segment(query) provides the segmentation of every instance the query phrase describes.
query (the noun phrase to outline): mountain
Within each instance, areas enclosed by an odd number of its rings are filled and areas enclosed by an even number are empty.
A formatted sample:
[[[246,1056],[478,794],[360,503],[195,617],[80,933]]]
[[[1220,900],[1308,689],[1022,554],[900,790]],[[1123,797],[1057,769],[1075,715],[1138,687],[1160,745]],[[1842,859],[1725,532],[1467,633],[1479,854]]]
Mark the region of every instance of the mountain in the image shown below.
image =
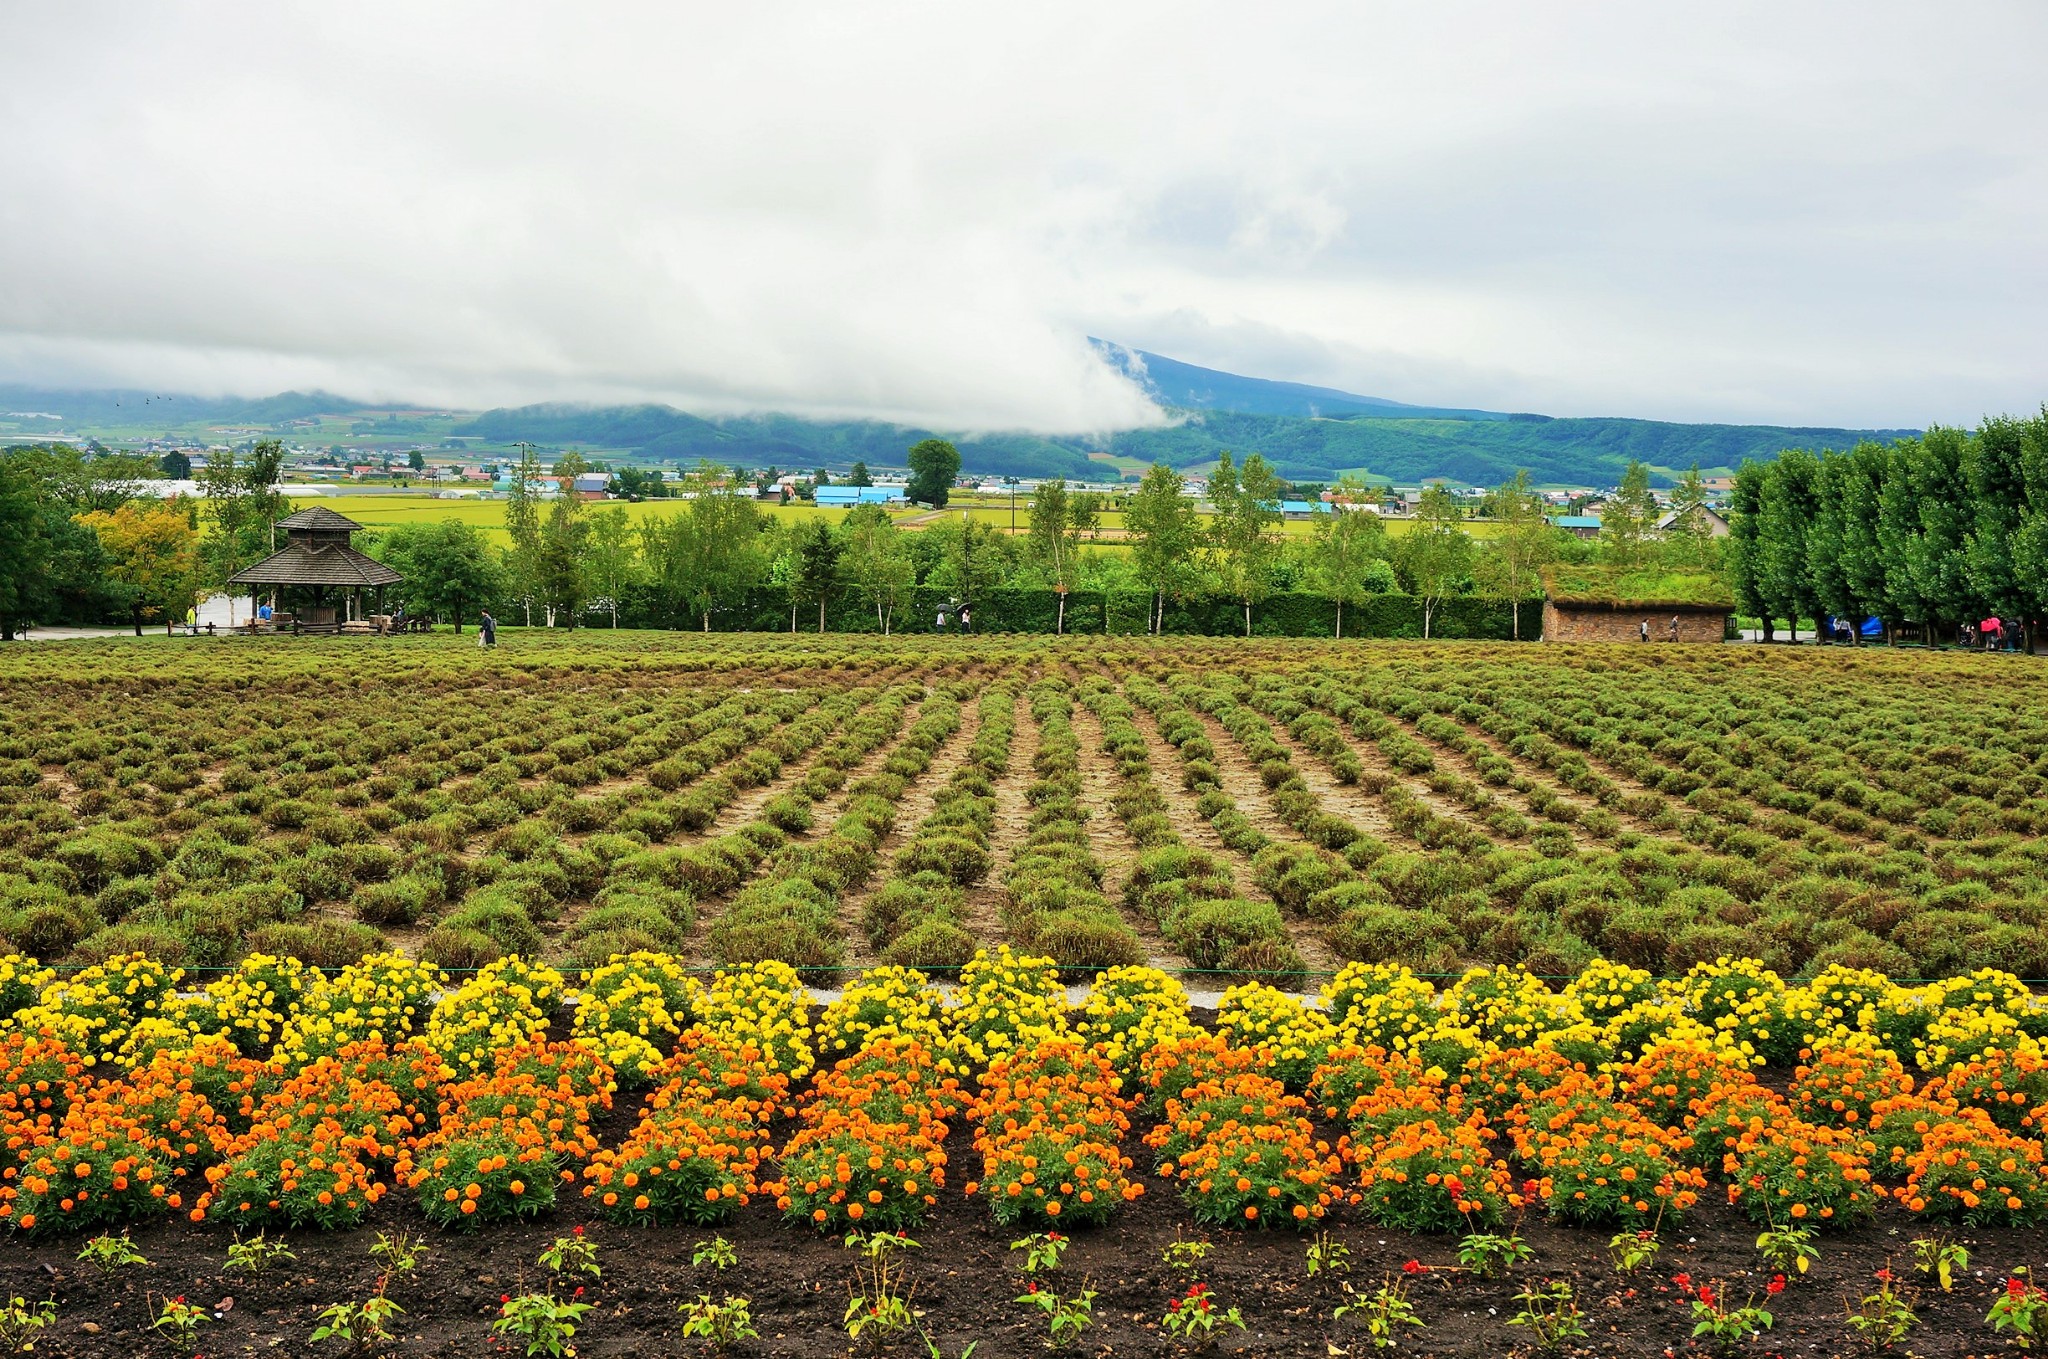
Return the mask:
[[[386,409],[321,392],[287,392],[263,398],[202,398],[189,395],[125,389],[71,390],[0,384],[0,410],[45,412],[60,416],[65,427],[89,434],[95,427],[153,425],[169,426],[197,420],[252,426],[269,425],[325,414],[350,414],[367,409]]]
[[[1438,417],[1465,420],[1506,420],[1504,413],[1414,405],[1309,385],[1253,378],[1198,366],[1092,337],[1088,341],[1101,359],[1133,381],[1160,405],[1171,410],[1219,410],[1244,414],[1324,418],[1364,415],[1386,418]]]
[[[876,421],[820,421],[778,414],[707,418],[663,405],[595,407],[551,403],[476,413],[438,412],[439,420],[460,419],[448,432],[502,447],[524,439],[552,450],[571,447],[672,465],[703,459],[754,466],[845,469],[855,461],[900,467],[911,444],[935,435],[954,439],[968,474],[1110,480],[1156,460],[1184,469],[1209,466],[1222,452],[1263,454],[1290,481],[1317,483],[1350,471],[1408,486],[1434,476],[1471,484],[1496,484],[1526,467],[1538,483],[1601,487],[1616,483],[1631,458],[1648,464],[1658,482],[1669,482],[1696,461],[1707,472],[1728,472],[1746,459],[1768,459],[1789,448],[1842,448],[1864,439],[1889,441],[1917,431],[1669,423],[1625,418],[1568,418],[1413,405],[1326,388],[1241,376],[1095,339],[1094,349],[1174,416],[1170,425],[1095,436],[955,433]],[[290,438],[289,420],[390,409],[318,393],[290,392],[255,400],[0,386],[0,416],[9,411],[53,412],[72,434],[119,436],[139,428],[220,425],[271,427]],[[6,420],[26,438],[46,431],[47,421]],[[384,421],[375,433],[424,432]]]

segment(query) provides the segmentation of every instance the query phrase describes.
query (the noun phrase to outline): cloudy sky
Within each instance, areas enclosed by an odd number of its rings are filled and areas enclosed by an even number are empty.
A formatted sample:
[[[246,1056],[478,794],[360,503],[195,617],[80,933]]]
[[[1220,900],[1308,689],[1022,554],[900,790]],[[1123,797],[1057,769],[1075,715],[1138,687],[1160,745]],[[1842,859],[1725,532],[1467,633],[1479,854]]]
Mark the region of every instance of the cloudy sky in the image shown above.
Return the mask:
[[[463,405],[656,399],[703,411],[768,409],[905,418],[966,429],[1108,430],[1158,418],[1137,392],[1089,356],[1091,333],[1209,366],[1416,402],[1695,420],[1908,426],[2036,407],[2048,392],[2048,11],[2042,3],[1532,4],[964,4],[47,4],[0,0],[0,381],[264,394],[289,387]]]

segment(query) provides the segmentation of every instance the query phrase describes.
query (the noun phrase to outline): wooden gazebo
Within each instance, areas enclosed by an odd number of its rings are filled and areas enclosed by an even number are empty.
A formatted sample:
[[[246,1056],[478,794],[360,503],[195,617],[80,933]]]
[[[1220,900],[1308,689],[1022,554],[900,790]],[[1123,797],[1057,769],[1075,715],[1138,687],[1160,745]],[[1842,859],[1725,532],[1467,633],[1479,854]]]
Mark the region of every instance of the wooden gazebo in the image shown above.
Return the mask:
[[[276,524],[288,534],[285,548],[229,578],[230,586],[288,587],[309,592],[309,604],[295,612],[298,631],[338,631],[341,625],[335,604],[328,602],[330,589],[347,605],[346,619],[362,618],[361,593],[364,589],[378,590],[403,581],[402,574],[351,547],[350,538],[362,525],[327,508],[315,506],[293,513]]]

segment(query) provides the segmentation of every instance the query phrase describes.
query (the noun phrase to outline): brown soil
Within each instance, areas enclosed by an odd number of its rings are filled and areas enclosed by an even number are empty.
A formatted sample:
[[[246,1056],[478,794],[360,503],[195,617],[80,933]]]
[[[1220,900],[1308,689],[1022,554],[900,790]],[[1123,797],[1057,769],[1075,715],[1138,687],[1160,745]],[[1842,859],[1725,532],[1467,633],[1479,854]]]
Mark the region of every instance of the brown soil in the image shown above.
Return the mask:
[[[584,1224],[605,1270],[583,1299],[595,1303],[574,1342],[583,1357],[709,1355],[701,1342],[682,1340],[677,1305],[704,1293],[748,1297],[760,1336],[735,1352],[760,1359],[853,1355],[841,1327],[854,1260],[837,1238],[779,1222],[771,1204],[758,1201],[718,1228],[629,1229],[585,1217],[574,1195],[543,1221],[450,1235],[426,1224],[405,1195],[392,1193],[357,1231],[285,1234],[299,1258],[257,1278],[222,1273],[227,1232],[171,1220],[134,1228],[133,1243],[150,1262],[106,1280],[76,1262],[77,1237],[0,1244],[0,1291],[59,1301],[58,1320],[34,1351],[58,1359],[159,1359],[174,1352],[148,1324],[166,1296],[229,1306],[203,1327],[204,1355],[316,1355],[332,1346],[307,1343],[321,1308],[371,1293],[377,1278],[367,1251],[379,1231],[423,1233],[431,1249],[417,1276],[394,1283],[398,1341],[373,1353],[407,1357],[494,1354],[489,1330],[503,1296],[547,1287],[536,1257],[555,1237]],[[1424,1326],[1405,1330],[1401,1353],[1462,1359],[1531,1353],[1525,1331],[1505,1324],[1520,1308],[1513,1295],[1531,1282],[1558,1277],[1574,1283],[1591,1337],[1565,1354],[1612,1359],[1708,1354],[1690,1341],[1691,1317],[1669,1281],[1678,1270],[1765,1302],[1752,1224],[1725,1205],[1709,1204],[1668,1238],[1658,1264],[1627,1285],[1605,1263],[1606,1230],[1522,1226],[1536,1258],[1503,1281],[1458,1275],[1450,1236],[1415,1237],[1377,1227],[1345,1209],[1332,1218],[1332,1235],[1349,1249],[1353,1287],[1368,1294],[1412,1259],[1432,1268],[1410,1279],[1409,1296]],[[1340,1292],[1305,1278],[1303,1237],[1289,1230],[1244,1232],[1197,1228],[1169,1181],[1142,1173],[1147,1192],[1105,1229],[1077,1229],[1054,1288],[1096,1290],[1093,1325],[1073,1353],[1106,1356],[1184,1353],[1159,1327],[1168,1303],[1186,1287],[1160,1264],[1160,1250],[1180,1236],[1215,1243],[1200,1273],[1221,1306],[1242,1308],[1246,1330],[1222,1329],[1212,1353],[1298,1359],[1373,1352],[1357,1321],[1331,1321]],[[1871,1291],[1873,1272],[1889,1265],[1907,1278],[1920,1321],[1906,1347],[1923,1359],[2001,1354],[1982,1318],[2009,1267],[2040,1256],[2039,1231],[1965,1231],[1977,1268],[1949,1294],[1917,1286],[1906,1243],[1925,1228],[1888,1209],[1873,1224],[1826,1236],[1811,1274],[1769,1302],[1776,1326],[1743,1354],[1834,1356],[1860,1352],[1843,1323],[1843,1299]],[[954,1127],[948,1188],[908,1260],[923,1325],[948,1359],[976,1342],[976,1359],[1021,1359],[1046,1353],[1042,1314],[1012,1300],[1025,1291],[1008,1246],[1021,1232],[997,1227],[958,1187],[980,1169],[966,1126]],[[717,1230],[736,1245],[740,1262],[722,1275],[689,1264],[692,1246]],[[1148,1171],[1141,1116],[1125,1152]],[[916,1337],[903,1337],[886,1354],[926,1354]],[[608,1121],[622,1132],[633,1115],[621,1109]]]
[[[1217,720],[1204,713],[1197,713],[1215,750],[1220,786],[1253,825],[1274,840],[1297,845],[1309,843],[1271,809],[1266,787],[1235,738]],[[1342,964],[1310,922],[1283,914],[1290,938],[1309,970],[1334,973]],[[1258,893],[1249,860],[1240,855],[1230,854],[1239,869],[1238,891],[1248,896]],[[1213,833],[1213,828],[1194,811],[1191,800],[1188,806],[1192,821]],[[1164,741],[1156,739],[1156,730],[1147,725],[1148,740],[1155,740],[1158,749],[1166,749]],[[1178,754],[1168,753],[1177,768]]]
[[[1134,871],[1139,848],[1111,805],[1122,780],[1103,747],[1104,728],[1092,710],[1076,703],[1072,721],[1080,747],[1077,761],[1088,818],[1086,825],[1092,853],[1104,869],[1103,890],[1138,937],[1150,965],[1167,970],[1185,970],[1191,965],[1148,917],[1124,905],[1124,893]]]
[[[919,698],[905,707],[897,732],[872,750],[846,772],[846,778],[839,788],[813,805],[813,828],[806,834],[808,838],[826,833],[850,800],[851,790],[858,781],[879,770],[901,744],[904,738],[922,714],[923,700]],[[963,707],[963,715],[971,721],[972,713]]]
[[[963,704],[961,727],[939,747],[925,773],[911,785],[898,805],[895,823],[879,847],[877,869],[864,888],[844,894],[838,902],[838,918],[846,946],[846,961],[850,967],[875,966],[876,960],[859,922],[868,896],[889,879],[888,861],[933,809],[936,796],[964,762],[978,733],[980,722],[978,703]]]
[[[974,940],[991,944],[1008,936],[1001,914],[1009,896],[1001,881],[1015,853],[1029,836],[1030,807],[1024,793],[1039,778],[1032,766],[1040,744],[1039,726],[1030,711],[1029,700],[1020,695],[1013,710],[1014,724],[1007,767],[1003,777],[994,784],[995,813],[990,845],[990,870],[983,883],[966,891],[966,918],[962,926]]]
[[[1568,787],[1551,771],[1536,762],[1516,755],[1491,733],[1473,724],[1461,723],[1468,734],[1514,765],[1518,774],[1546,788],[1561,800],[1584,811],[1601,807],[1597,799]],[[1618,819],[1627,830],[1671,844],[1684,844],[1682,838],[1667,830],[1658,828],[1646,819],[1632,815],[1618,805],[1605,809]],[[1409,734],[1447,757],[1458,760],[1469,773],[1473,764],[1411,727]]]

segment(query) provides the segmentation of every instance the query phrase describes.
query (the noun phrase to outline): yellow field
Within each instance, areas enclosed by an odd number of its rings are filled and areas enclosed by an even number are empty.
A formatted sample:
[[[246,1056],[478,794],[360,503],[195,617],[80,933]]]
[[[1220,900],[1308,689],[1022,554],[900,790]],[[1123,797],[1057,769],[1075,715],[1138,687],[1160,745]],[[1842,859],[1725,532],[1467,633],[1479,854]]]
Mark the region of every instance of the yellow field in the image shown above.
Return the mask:
[[[504,534],[505,501],[478,499],[437,499],[429,495],[347,495],[292,498],[294,510],[320,504],[373,529],[453,519],[479,527],[498,538]],[[957,522],[960,512],[1001,532],[1011,529],[1013,518],[1009,499],[968,497],[958,499],[941,512],[918,509],[891,511],[892,517],[911,531],[942,522]],[[591,508],[621,508],[637,523],[680,512],[686,502],[675,500],[593,503]],[[777,519],[842,518],[847,511],[796,503],[786,506],[762,505],[762,512]],[[1101,514],[1102,545],[1112,546],[1125,530],[1122,512],[1110,511]],[[1021,535],[1029,524],[1029,499],[1020,496],[1015,505],[1014,526]],[[1292,537],[1313,532],[1313,520],[1286,520],[1280,525],[1283,533]],[[1475,538],[1490,538],[1498,531],[1492,521],[1470,521],[1464,526]],[[1407,533],[1413,521],[1394,519],[1385,522],[1391,537]]]

